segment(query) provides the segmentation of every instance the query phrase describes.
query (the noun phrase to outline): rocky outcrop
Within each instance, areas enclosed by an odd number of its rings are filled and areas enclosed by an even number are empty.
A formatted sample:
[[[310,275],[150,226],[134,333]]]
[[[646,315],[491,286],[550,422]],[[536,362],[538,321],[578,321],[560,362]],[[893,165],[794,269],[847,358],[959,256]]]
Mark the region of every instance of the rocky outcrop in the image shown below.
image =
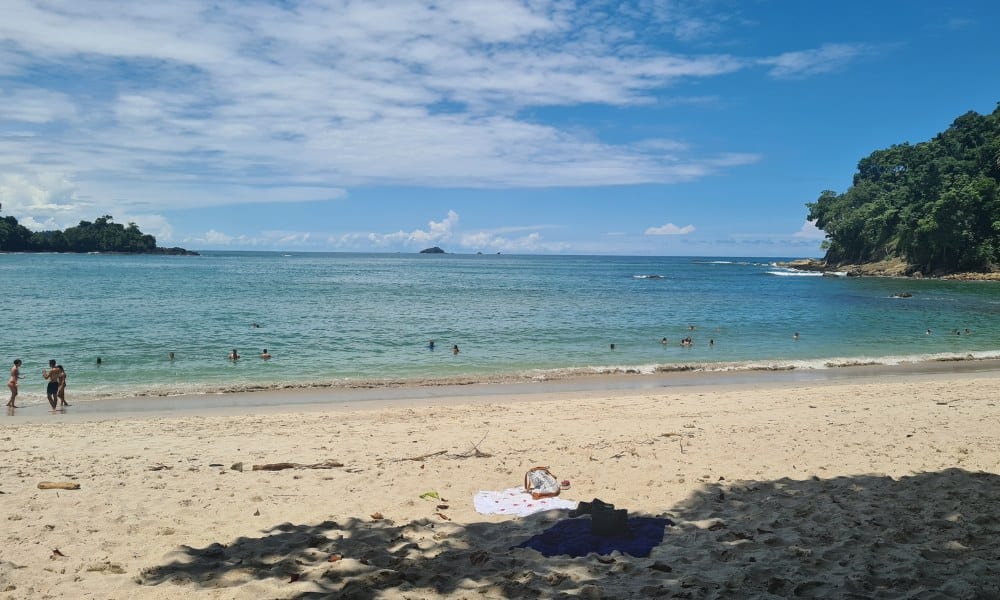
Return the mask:
[[[443,254],[446,252],[438,246],[433,247],[421,250],[420,253],[425,254]]]
[[[926,277],[953,280],[987,280],[1000,281],[1000,272],[927,273],[922,273],[904,260],[899,258],[892,258],[877,262],[856,264],[847,263],[829,264],[825,260],[809,258],[777,263],[778,266],[806,271],[846,274],[850,277],[903,277],[922,278]]]
[[[920,277],[921,275],[915,271],[907,262],[901,259],[886,259],[886,260],[869,263],[855,264],[843,264],[839,265],[833,270],[846,271],[848,276],[887,277],[905,277],[909,276]]]

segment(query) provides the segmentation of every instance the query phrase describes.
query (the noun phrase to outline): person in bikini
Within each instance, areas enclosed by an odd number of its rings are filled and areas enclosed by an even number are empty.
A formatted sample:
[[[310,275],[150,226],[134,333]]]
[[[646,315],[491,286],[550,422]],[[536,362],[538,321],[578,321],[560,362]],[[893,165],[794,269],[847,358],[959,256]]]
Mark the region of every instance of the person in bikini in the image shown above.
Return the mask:
[[[20,372],[19,370],[22,363],[21,359],[15,359],[10,374],[10,378],[7,385],[11,392],[11,396],[6,406],[10,408],[18,408],[14,403],[18,393],[18,380],[20,377]]]
[[[65,402],[65,391],[67,376],[65,369],[62,365],[57,365],[59,372],[59,376],[57,380],[59,384],[57,393],[60,403],[60,407],[64,408],[65,407],[72,406]]]

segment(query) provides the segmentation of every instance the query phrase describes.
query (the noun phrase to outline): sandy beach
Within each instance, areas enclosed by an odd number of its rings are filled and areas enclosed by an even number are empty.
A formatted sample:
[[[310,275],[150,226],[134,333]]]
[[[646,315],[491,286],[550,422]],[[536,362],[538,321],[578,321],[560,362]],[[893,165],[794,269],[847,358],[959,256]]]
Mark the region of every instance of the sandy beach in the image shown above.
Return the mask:
[[[240,407],[238,394],[226,409],[192,414],[46,415],[24,420],[7,417],[0,429],[0,504],[4,526],[0,548],[0,598],[520,598],[524,597],[645,598],[853,597],[858,598],[1000,598],[1000,408],[1000,370],[796,382],[764,377],[733,385],[568,390],[540,387],[505,395],[451,394],[446,402],[435,402],[425,389],[392,402]],[[542,464],[572,485],[560,497],[572,501],[604,500],[627,510],[632,518],[670,519],[648,557],[620,553],[549,557],[517,545],[565,521],[586,522],[559,510],[518,517],[479,514],[472,505],[475,494],[520,486],[526,469]],[[41,482],[80,484],[78,490],[38,489]],[[253,471],[253,466],[292,462],[297,468]]]

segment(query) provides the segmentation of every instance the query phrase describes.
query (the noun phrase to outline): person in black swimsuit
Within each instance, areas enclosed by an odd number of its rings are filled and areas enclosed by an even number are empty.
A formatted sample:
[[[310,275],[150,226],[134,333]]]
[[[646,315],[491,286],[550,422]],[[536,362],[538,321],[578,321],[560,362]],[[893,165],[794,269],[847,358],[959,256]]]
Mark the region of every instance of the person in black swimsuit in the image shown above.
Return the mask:
[[[60,385],[60,373],[55,360],[49,360],[49,369],[43,370],[42,377],[48,381],[46,392],[47,398],[53,411],[57,408],[58,396]]]

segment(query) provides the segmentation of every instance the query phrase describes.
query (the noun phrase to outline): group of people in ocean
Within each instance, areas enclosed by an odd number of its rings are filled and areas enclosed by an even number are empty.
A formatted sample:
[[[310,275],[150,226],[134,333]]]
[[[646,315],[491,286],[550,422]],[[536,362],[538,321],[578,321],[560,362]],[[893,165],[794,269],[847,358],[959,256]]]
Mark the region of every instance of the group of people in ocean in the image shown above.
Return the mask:
[[[427,349],[434,350],[436,346],[435,339],[430,339],[427,344]],[[451,349],[452,353],[455,355],[459,354],[460,350],[457,344],[454,344]]]
[[[234,361],[240,359],[241,356],[236,348],[233,348],[229,354],[227,358]],[[267,360],[273,357],[269,352],[267,348],[264,348],[259,355],[259,358]],[[172,351],[169,358],[174,359],[174,353]]]
[[[70,406],[66,401],[65,395],[67,376],[65,369],[52,358],[47,369],[43,369],[42,378],[48,382],[46,388],[46,397],[53,411]],[[7,386],[11,394],[9,401],[6,405],[8,409],[22,408],[15,404],[19,391],[19,380],[22,379],[21,368],[23,363],[20,358],[13,361]]]
[[[692,347],[694,344],[693,338],[689,335],[681,339],[680,346],[687,348]],[[663,337],[660,341],[661,344],[665,346],[670,344],[668,337]],[[708,342],[708,347],[714,347],[714,338],[710,338]],[[689,331],[693,331],[697,329],[696,325],[689,325],[688,328]]]
[[[692,347],[694,344],[693,338],[691,336],[687,336],[682,338],[680,342],[680,347]],[[669,345],[669,338],[663,337],[660,342],[663,345]],[[715,346],[714,345],[714,338],[710,338],[707,344],[711,347]]]

